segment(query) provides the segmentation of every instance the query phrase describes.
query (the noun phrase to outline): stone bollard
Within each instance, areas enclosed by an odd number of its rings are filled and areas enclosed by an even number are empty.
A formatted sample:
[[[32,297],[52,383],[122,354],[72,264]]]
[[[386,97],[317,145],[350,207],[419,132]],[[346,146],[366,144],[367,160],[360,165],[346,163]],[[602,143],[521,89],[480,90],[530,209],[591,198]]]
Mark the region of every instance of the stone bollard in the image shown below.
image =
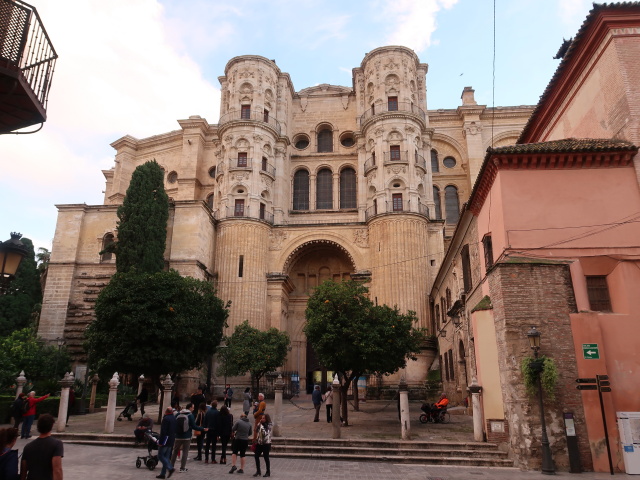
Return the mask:
[[[340,390],[340,385],[337,373],[334,377],[332,384],[332,396],[333,400],[332,415],[332,428],[333,426],[332,437],[333,439],[337,439],[341,438],[341,414],[342,408]]]
[[[274,386],[275,386],[275,395],[274,406],[275,416],[273,426],[273,436],[277,437],[281,437],[281,428],[283,416],[283,396],[284,384],[281,373],[278,376]]]
[[[94,413],[95,409],[95,403],[96,397],[97,385],[99,381],[99,376],[96,374],[94,374],[91,379],[91,391],[89,409],[89,413]]]
[[[112,378],[109,382],[109,392],[107,410],[106,418],[105,423],[105,433],[113,433],[115,425],[116,415],[117,390],[119,383],[119,377],[117,372],[115,372]]]
[[[26,383],[27,379],[26,379],[24,370],[22,370],[19,375],[16,379],[17,386],[16,395],[16,399],[23,391],[24,386]]]
[[[64,432],[66,427],[68,411],[70,388],[72,387],[75,380],[72,372],[67,372],[59,383],[61,386],[61,392],[57,422],[56,429],[57,432]]]
[[[468,388],[471,393],[472,397],[473,424],[474,428],[474,440],[479,442],[483,441],[483,429],[482,414],[480,402],[480,394],[483,388],[477,383],[477,378],[473,375],[472,381]]]
[[[401,431],[401,436],[402,440],[411,440],[410,429],[410,418],[408,396],[408,387],[404,377],[402,377],[399,386],[400,411]]]
[[[139,383],[137,395],[139,396],[142,390],[142,388],[144,384],[145,378],[143,373],[138,379],[138,383]]]
[[[174,383],[168,373],[165,378],[162,382],[163,392],[163,410],[171,406],[172,389],[174,385]],[[165,412],[160,412],[160,419]]]

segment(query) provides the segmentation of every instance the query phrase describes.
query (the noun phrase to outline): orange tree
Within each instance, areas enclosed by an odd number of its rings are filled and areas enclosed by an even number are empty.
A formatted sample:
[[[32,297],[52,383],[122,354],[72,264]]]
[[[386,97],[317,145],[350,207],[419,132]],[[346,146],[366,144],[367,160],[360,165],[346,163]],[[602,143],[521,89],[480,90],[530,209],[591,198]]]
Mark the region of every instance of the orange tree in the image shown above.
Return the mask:
[[[418,320],[413,311],[403,314],[396,308],[374,305],[368,297],[368,290],[362,283],[351,281],[338,283],[327,281],[315,289],[307,303],[305,333],[321,364],[326,368],[337,372],[341,380],[342,419],[348,426],[347,393],[352,382],[362,375],[368,373],[391,374],[406,366],[408,359],[415,360],[415,355],[420,352],[420,345],[425,336],[425,330],[413,327]]]

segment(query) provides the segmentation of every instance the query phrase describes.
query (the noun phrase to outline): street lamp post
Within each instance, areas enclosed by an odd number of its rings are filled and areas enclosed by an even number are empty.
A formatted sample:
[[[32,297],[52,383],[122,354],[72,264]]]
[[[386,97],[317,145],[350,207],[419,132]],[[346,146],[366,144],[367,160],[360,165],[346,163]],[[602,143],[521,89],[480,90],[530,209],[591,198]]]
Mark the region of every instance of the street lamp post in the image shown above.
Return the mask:
[[[538,359],[538,354],[540,347],[540,339],[541,335],[534,325],[526,334],[529,340],[530,346],[534,353],[534,359],[530,365],[531,370],[536,373],[536,381],[538,389],[539,404],[541,427],[541,446],[542,460],[541,473],[548,475],[555,475],[555,467],[553,461],[548,438],[544,411],[543,396],[541,380],[543,365],[542,361]]]
[[[58,348],[56,359],[54,374],[54,377],[57,378],[57,372],[59,361],[61,347],[66,343],[62,337],[57,337],[56,340]]]
[[[11,232],[11,238],[4,242],[0,242],[0,291],[3,291],[14,278],[22,260],[27,254],[27,250],[23,243],[19,239],[23,236],[19,233]]]

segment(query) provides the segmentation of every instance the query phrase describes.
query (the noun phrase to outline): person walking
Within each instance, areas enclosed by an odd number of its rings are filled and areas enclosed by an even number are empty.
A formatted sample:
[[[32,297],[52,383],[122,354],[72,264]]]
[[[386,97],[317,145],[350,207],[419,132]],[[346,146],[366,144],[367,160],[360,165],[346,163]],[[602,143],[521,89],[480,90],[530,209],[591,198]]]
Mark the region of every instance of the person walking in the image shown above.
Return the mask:
[[[140,403],[140,408],[141,416],[144,417],[145,413],[145,405],[148,401],[148,392],[147,387],[143,385],[141,389],[140,394],[136,397],[136,401]]]
[[[263,477],[270,477],[270,461],[269,454],[271,447],[271,439],[272,423],[269,414],[264,414],[261,418],[258,427],[256,438],[256,447],[254,455],[256,466],[256,473],[252,476],[257,477],[261,476],[260,459],[260,455],[264,456],[266,471]]]
[[[244,392],[243,395],[243,411],[245,415],[248,415],[251,408],[252,402],[252,397],[250,389],[250,387],[247,387]]]
[[[168,477],[171,477],[175,470],[171,461],[171,454],[175,442],[177,422],[176,417],[171,407],[166,407],[165,414],[162,420],[159,441],[158,458],[162,464],[162,469],[160,473],[156,478],[165,479],[168,471]]]
[[[322,402],[322,396],[321,392],[320,387],[319,385],[315,385],[314,390],[312,394],[312,400],[315,410],[314,422],[319,422],[319,415],[320,409]]]
[[[214,428],[218,435],[220,440],[221,446],[220,464],[226,464],[226,456],[227,446],[232,433],[233,421],[233,416],[229,411],[227,407],[223,405],[215,419],[215,426]],[[214,453],[215,455],[215,448]]]
[[[62,458],[64,454],[63,442],[51,436],[51,432],[56,419],[50,414],[41,414],[37,423],[37,429],[40,434],[36,439],[26,445],[23,450],[21,465],[21,480],[63,480]]]
[[[0,479],[7,480],[19,480],[20,476],[18,471],[19,461],[18,451],[12,449],[17,441],[18,433],[17,428],[5,428],[0,430]]]
[[[180,472],[187,472],[186,464],[193,430],[202,431],[206,431],[206,429],[195,424],[195,418],[193,414],[194,407],[192,403],[188,403],[184,410],[180,411],[176,418],[176,436],[172,453],[171,464],[174,466],[179,452],[181,451],[181,463]]]
[[[322,399],[325,403],[326,408],[326,412],[327,422],[330,423],[332,422],[332,416],[333,396],[332,387],[328,385],[328,389],[323,396]]]
[[[35,398],[35,391],[31,391],[28,395],[26,400],[28,404],[26,411],[23,415],[23,421],[21,433],[21,438],[31,438],[31,428],[33,424],[35,418],[36,412],[36,405],[50,396],[50,393],[38,398]]]
[[[24,407],[26,400],[25,395],[22,391],[11,405],[11,414],[14,420],[14,427],[12,428],[18,429],[23,420]]]
[[[205,435],[202,431],[196,430],[193,432],[196,437],[197,451],[197,456],[193,459],[196,461],[202,461],[202,454],[203,446]],[[196,415],[195,420],[195,424],[200,427],[204,427],[205,419],[207,412],[207,407],[206,403],[202,402],[199,406]],[[206,436],[210,433],[207,431]]]
[[[233,396],[233,390],[229,384],[227,384],[225,389],[224,392],[224,405],[229,409],[231,408],[231,404]]]
[[[246,414],[243,413],[238,421],[233,425],[232,430],[233,441],[232,444],[232,466],[229,472],[231,474],[237,471],[237,473],[244,473],[245,460],[246,450],[248,446],[249,437],[252,433],[252,426]],[[240,458],[240,469],[237,469],[236,464],[238,455]]]
[[[208,429],[206,434],[205,457],[205,463],[209,463],[209,454],[211,450],[211,463],[216,465],[216,453],[217,439],[219,434],[217,430],[217,423],[216,418],[220,413],[217,408],[217,401],[213,400],[211,403],[211,408],[205,414],[203,426]],[[214,445],[210,451],[211,444]]]

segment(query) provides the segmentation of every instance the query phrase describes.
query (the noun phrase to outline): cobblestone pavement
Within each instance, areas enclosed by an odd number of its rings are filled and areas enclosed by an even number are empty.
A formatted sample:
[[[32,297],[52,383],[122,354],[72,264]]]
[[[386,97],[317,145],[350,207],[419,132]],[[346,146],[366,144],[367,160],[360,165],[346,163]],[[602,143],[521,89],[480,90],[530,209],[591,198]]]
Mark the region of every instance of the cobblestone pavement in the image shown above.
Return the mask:
[[[518,469],[465,467],[441,467],[426,465],[409,465],[380,462],[360,462],[275,458],[271,462],[271,477],[282,479],[349,480],[363,479],[372,480],[483,480],[535,480],[550,477],[537,472],[523,472]],[[139,470],[135,465],[137,456],[147,452],[147,450],[65,444],[65,456],[63,460],[64,480],[153,480],[160,471],[160,465],[151,471],[142,466]],[[172,478],[178,480],[228,478],[226,479],[251,478],[255,471],[254,459],[247,456],[245,474],[228,475],[229,465],[209,465],[189,459],[187,463],[188,472],[183,473],[175,473]],[[607,474],[584,473],[577,475],[562,472],[554,477],[559,479],[602,480],[612,477]],[[21,439],[17,446],[21,451],[27,441]],[[264,474],[264,460],[262,466]]]

